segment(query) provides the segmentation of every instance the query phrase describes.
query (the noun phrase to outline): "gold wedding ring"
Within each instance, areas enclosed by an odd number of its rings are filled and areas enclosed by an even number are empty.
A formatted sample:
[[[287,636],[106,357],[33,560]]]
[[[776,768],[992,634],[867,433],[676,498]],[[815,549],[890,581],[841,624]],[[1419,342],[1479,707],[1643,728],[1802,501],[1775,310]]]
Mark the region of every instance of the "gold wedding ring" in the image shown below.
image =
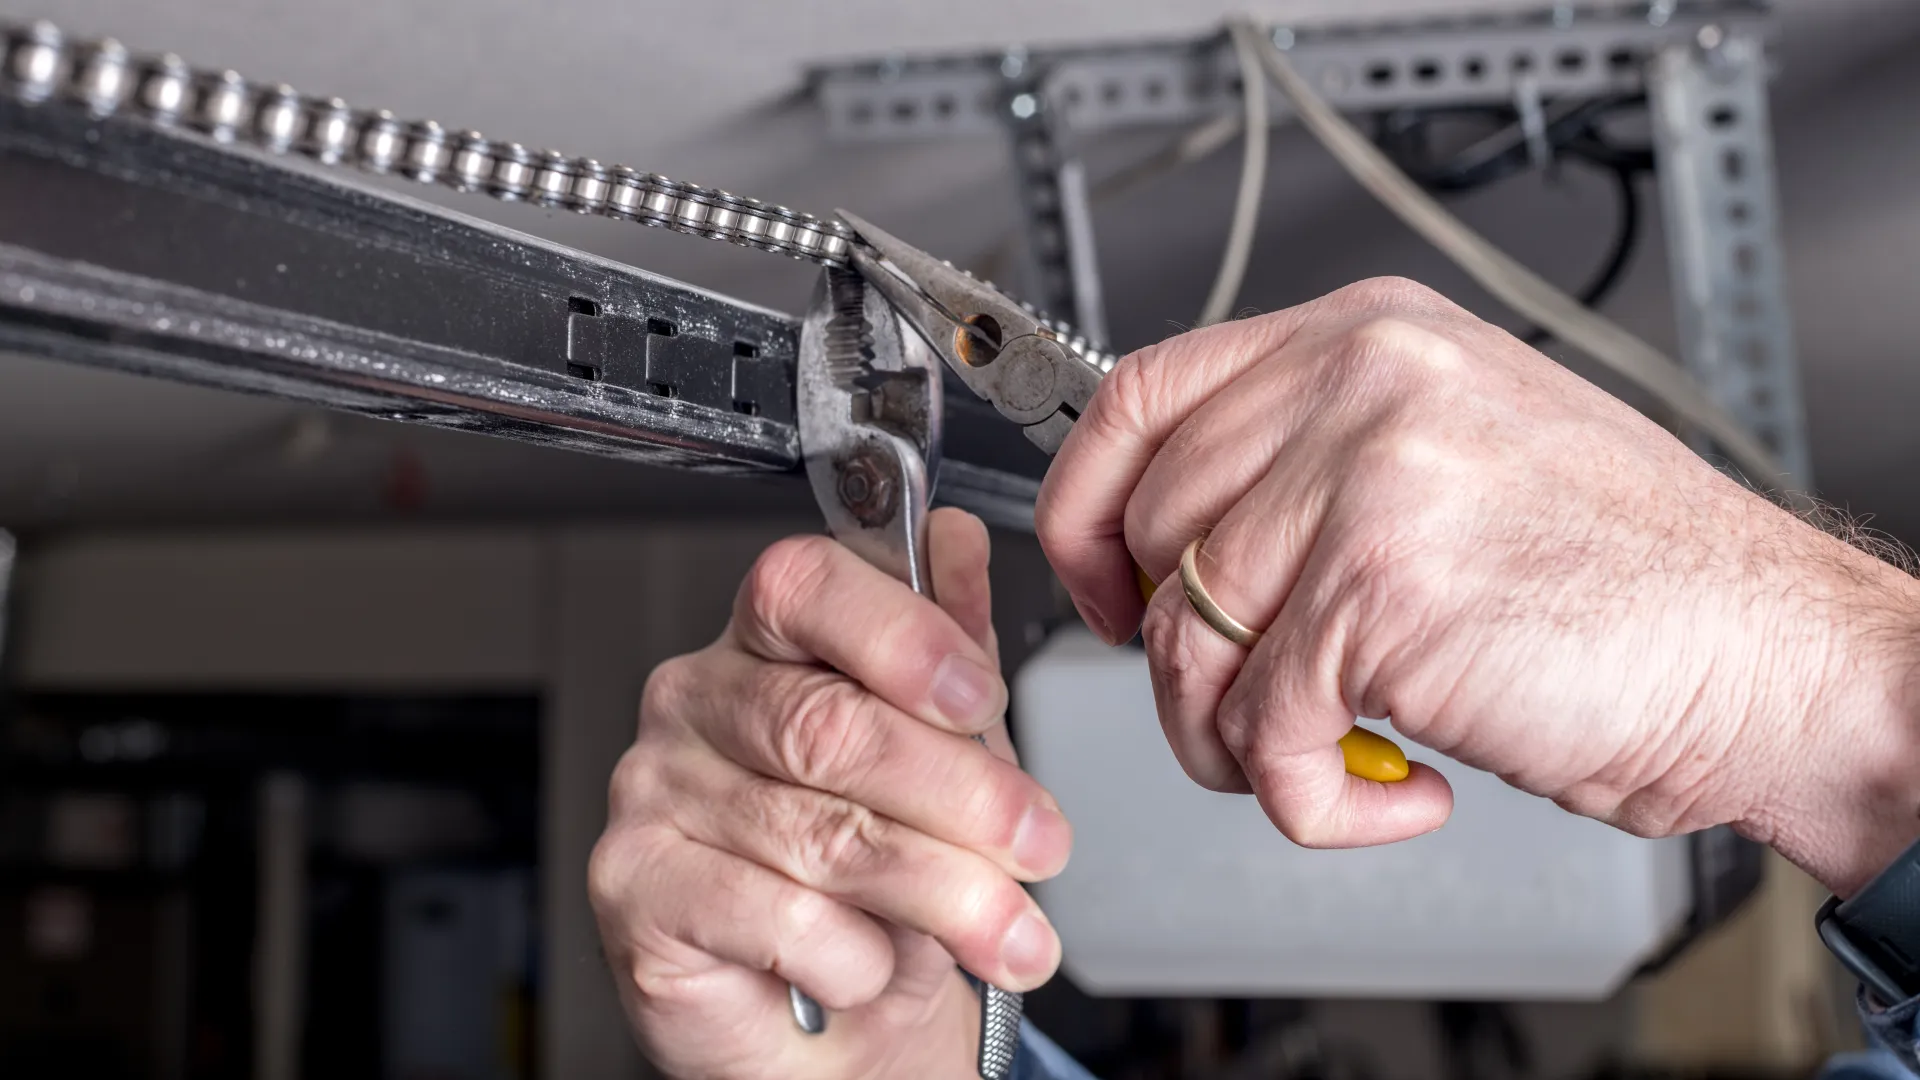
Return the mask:
[[[1224,611],[1205,589],[1199,578],[1196,559],[1203,537],[1196,537],[1182,552],[1179,569],[1185,594],[1192,608],[1209,627],[1233,643],[1251,649],[1261,640],[1261,632],[1250,629]]]

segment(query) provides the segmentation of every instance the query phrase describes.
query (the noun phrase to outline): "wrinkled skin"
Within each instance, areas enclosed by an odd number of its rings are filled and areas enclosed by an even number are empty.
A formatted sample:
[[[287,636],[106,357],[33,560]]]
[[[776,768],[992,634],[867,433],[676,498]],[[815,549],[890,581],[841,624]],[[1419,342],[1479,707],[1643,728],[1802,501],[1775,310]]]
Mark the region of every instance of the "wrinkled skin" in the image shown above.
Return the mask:
[[[1184,335],[1126,358],[1106,380],[1051,467],[1036,514],[1041,544],[1089,624],[1113,643],[1143,633],[1160,716],[1175,757],[1199,784],[1254,795],[1284,835],[1311,848],[1387,843],[1441,827],[1452,807],[1449,785],[1426,765],[1391,786],[1345,775],[1337,742],[1357,715],[1389,717],[1402,738],[1641,836],[1661,836],[1727,822],[1771,844],[1840,893],[1857,887],[1920,831],[1913,669],[1920,652],[1920,586],[1899,571],[1798,520],[1713,470],[1667,432],[1506,334],[1411,282],[1366,281],[1299,308]],[[648,682],[637,739],[614,775],[610,823],[591,864],[591,891],[619,986],[644,1048],[669,1076],[731,1080],[972,1076],[978,1005],[954,964],[1015,990],[1041,984],[1058,964],[1058,942],[1020,886],[1060,871],[1071,837],[1051,798],[1016,766],[999,717],[1006,701],[988,619],[986,531],[973,518],[941,511],[931,541],[936,606],[818,536],[776,544],[746,579],[729,629],[707,650],[663,664]],[[1216,636],[1171,587],[1142,604],[1133,566],[1164,581],[1197,535],[1202,579],[1224,608],[1266,636],[1249,651]],[[825,1037],[803,1037],[789,1018],[784,978],[835,1010]]]
[[[1128,357],[1110,375],[1050,469],[1036,522],[1048,557],[1089,623],[1113,642],[1142,629],[1163,727],[1188,775],[1211,789],[1253,792],[1279,829],[1301,845],[1331,847],[1391,842],[1440,827],[1452,806],[1449,786],[1429,767],[1392,786],[1345,776],[1336,742],[1355,715],[1389,717],[1401,735],[1575,811],[1650,837],[1732,822],[1841,890],[1856,886],[1912,839],[1920,797],[1910,680],[1920,648],[1920,589],[1903,573],[1800,521],[1711,468],[1666,431],[1497,328],[1410,281],[1368,281],[1292,310],[1188,334]],[[1131,572],[1135,561],[1157,581],[1175,572],[1182,548],[1201,534],[1200,577],[1223,608],[1266,635],[1250,652],[1212,633],[1173,588],[1142,605]]]
[[[1020,884],[1056,874],[1067,859],[1071,834],[1052,797],[1017,767],[1001,716],[1006,702],[989,615],[987,531],[971,516],[945,509],[932,516],[930,543],[935,605],[824,537],[791,538],[765,552],[740,589],[732,622],[714,645],[660,666],[646,683],[637,741],[615,770],[609,825],[593,855],[589,884],[615,977],[643,1047],[671,1077],[784,1080],[969,1076],[976,1054],[978,1001],[955,964],[1013,990],[1044,983],[1058,964],[1058,940]],[[834,1013],[823,1036],[802,1035],[791,1018],[785,981],[790,979]]]

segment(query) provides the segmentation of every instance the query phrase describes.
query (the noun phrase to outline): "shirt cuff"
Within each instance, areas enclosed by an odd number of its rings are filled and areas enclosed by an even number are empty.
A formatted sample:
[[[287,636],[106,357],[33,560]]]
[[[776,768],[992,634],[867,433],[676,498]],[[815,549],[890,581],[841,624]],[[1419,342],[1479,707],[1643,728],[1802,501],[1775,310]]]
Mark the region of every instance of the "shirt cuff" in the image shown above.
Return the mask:
[[[1009,1080],[1096,1080],[1082,1066],[1024,1018],[1022,1022],[1020,1044],[1016,1052]]]
[[[1886,1007],[1862,986],[1857,993],[1856,1005],[1871,1041],[1881,1050],[1892,1055],[1910,1071],[1920,1073],[1920,1015],[1920,995]]]

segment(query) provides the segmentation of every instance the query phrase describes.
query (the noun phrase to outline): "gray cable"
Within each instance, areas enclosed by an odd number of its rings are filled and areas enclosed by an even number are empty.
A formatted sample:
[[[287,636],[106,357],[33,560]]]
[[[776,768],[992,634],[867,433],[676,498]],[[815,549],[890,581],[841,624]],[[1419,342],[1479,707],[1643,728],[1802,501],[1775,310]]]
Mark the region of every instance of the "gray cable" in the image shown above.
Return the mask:
[[[1264,186],[1269,144],[1268,104],[1265,83],[1259,76],[1259,50],[1266,45],[1264,39],[1254,40],[1259,31],[1244,23],[1229,24],[1241,79],[1244,108],[1243,140],[1243,165],[1230,229],[1217,276],[1197,322],[1201,327],[1229,319],[1243,283],[1258,222],[1259,206]]]
[[[1796,506],[1808,501],[1775,457],[1747,429],[1714,402],[1697,380],[1665,355],[1616,324],[1592,312],[1472,231],[1418,186],[1311,88],[1285,55],[1244,19],[1235,19],[1236,40],[1254,40],[1257,55],[1271,81],[1290,101],[1303,124],[1357,181],[1413,229],[1430,241],[1493,295],[1528,320],[1642,388],[1717,443],[1751,482],[1775,489]]]

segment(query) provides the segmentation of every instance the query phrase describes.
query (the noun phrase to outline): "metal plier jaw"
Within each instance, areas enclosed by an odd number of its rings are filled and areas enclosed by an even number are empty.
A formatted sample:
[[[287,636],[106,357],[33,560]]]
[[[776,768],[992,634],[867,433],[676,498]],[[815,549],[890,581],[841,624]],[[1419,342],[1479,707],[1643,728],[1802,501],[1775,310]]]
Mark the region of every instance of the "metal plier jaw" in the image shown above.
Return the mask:
[[[1055,454],[1101,382],[1102,372],[1079,355],[1035,313],[982,281],[904,242],[843,209],[837,215],[856,232],[849,259],[874,290],[883,295],[921,339],[938,354],[967,387],[1023,430],[1027,438],[1049,455]]]
[[[867,287],[856,272],[830,269],[823,275],[802,327],[796,385],[797,413],[806,472],[831,534],[866,560],[924,595],[933,595],[927,564],[927,514],[941,456],[942,386],[931,351],[917,336],[904,330],[884,295]]]
[[[936,353],[975,391],[1052,454],[1097,384],[1099,373],[1058,342],[1038,319],[1014,302],[877,230],[870,230],[892,258],[868,254],[850,270],[827,269],[801,326],[796,385],[798,427],[807,476],[833,537],[926,597],[933,594],[928,558],[928,508],[939,465],[943,422],[943,388]],[[975,980],[982,1010],[977,1069],[982,1080],[1007,1080],[1019,1045],[1023,997]],[[821,1034],[829,1019],[818,1003],[790,986],[789,998],[794,1020],[803,1032]],[[1070,364],[1089,372],[1085,386],[1075,380]],[[847,214],[849,226],[865,226]]]

